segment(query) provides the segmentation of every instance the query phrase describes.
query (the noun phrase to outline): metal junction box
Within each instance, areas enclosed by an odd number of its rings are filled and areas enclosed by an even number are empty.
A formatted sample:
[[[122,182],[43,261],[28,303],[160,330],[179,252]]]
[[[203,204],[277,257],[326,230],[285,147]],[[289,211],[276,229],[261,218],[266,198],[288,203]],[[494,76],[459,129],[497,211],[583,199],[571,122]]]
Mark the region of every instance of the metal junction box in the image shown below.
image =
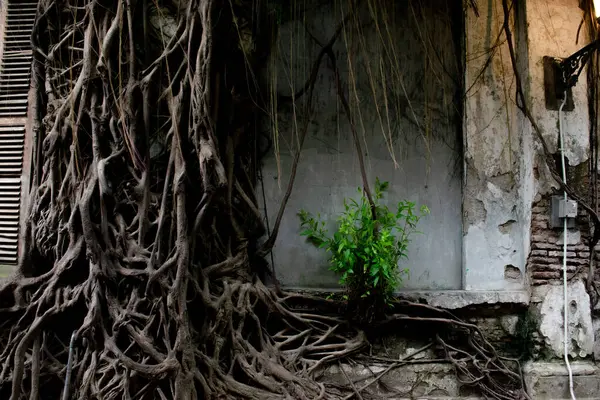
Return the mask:
[[[576,201],[568,199],[565,202],[564,196],[552,196],[551,200],[551,204],[550,227],[554,229],[564,227],[564,219],[566,219],[568,228],[575,228],[575,224],[578,210],[578,206]]]

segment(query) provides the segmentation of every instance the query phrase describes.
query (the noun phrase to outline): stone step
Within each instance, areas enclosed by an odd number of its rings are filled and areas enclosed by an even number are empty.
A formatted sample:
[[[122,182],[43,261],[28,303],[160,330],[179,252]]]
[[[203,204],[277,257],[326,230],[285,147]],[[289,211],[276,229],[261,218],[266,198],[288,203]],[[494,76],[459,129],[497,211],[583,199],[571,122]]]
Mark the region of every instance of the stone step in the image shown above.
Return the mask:
[[[526,364],[523,368],[525,382],[528,393],[532,399],[539,400],[556,400],[571,399],[569,384],[569,378],[567,369],[563,361],[558,361],[554,362],[531,362]],[[573,376],[575,398],[582,400],[600,399],[600,369],[591,362],[581,361],[572,361],[571,366]]]

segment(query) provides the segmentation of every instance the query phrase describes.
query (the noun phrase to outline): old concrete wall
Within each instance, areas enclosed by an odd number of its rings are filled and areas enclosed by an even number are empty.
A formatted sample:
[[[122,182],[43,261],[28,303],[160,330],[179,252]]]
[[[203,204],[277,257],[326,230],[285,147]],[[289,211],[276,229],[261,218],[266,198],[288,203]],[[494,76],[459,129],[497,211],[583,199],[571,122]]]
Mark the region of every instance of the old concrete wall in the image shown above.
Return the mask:
[[[600,324],[594,314],[594,308],[586,284],[589,273],[590,253],[586,244],[588,223],[581,209],[574,228],[567,230],[567,300],[563,296],[563,246],[565,239],[561,229],[552,228],[548,223],[551,214],[550,199],[552,195],[563,195],[548,173],[547,168],[540,158],[539,140],[534,139],[533,172],[526,181],[528,189],[524,199],[531,206],[531,249],[528,253],[528,273],[532,293],[529,313],[537,323],[532,339],[535,344],[534,360],[525,367],[525,377],[529,392],[535,398],[569,398],[568,373],[563,361],[565,341],[575,381],[577,398],[595,398],[600,390],[600,377],[598,368],[589,360],[600,347]],[[566,57],[578,50],[590,41],[585,25],[577,37],[583,13],[577,0],[564,0],[549,2],[541,0],[528,0],[524,9],[528,25],[528,63],[527,100],[551,152],[559,154],[558,112],[547,110],[545,106],[542,60],[544,56]],[[584,71],[573,91],[574,109],[563,114],[568,182],[582,194],[588,191],[587,177],[589,153],[589,119],[586,75]],[[567,301],[567,337],[564,336],[564,302]]]
[[[557,187],[540,156],[541,146],[529,123],[516,107],[514,74],[504,35],[497,35],[505,19],[500,0],[489,0],[480,3],[480,17],[471,12],[467,13],[467,47],[465,131],[464,259],[464,285],[466,289],[489,289],[496,290],[527,287],[526,265],[530,251],[532,205]],[[551,151],[556,152],[558,139],[558,116],[556,111],[546,111],[544,93],[543,56],[566,57],[587,43],[584,31],[577,44],[576,35],[582,15],[578,0],[561,0],[550,2],[539,0],[517,2],[514,19],[510,21],[514,38],[518,69],[521,76],[527,103]],[[565,153],[571,166],[576,166],[586,161],[589,152],[586,80],[583,75],[573,91],[575,111],[565,113],[563,120],[567,146]],[[535,223],[536,228],[543,223],[538,217]]]
[[[525,130],[520,130],[518,115],[514,105],[514,76],[508,48],[501,32],[504,16],[500,0],[479,1],[479,17],[471,10],[467,12],[466,56],[467,62],[465,78],[467,91],[465,107],[465,166],[464,201],[464,287],[468,290],[490,290],[521,289],[524,283],[525,258],[523,244],[523,226],[528,222],[522,217],[524,205],[520,195],[522,181],[521,144]],[[517,38],[520,33],[516,28],[514,20],[509,22]]]
[[[564,353],[563,317],[564,296],[562,287],[563,271],[563,248],[564,240],[562,229],[550,228],[549,221],[551,212],[550,195],[562,195],[552,178],[548,176],[547,167],[537,156],[534,160],[534,173],[530,178],[534,186],[529,199],[532,203],[531,246],[528,262],[528,270],[533,292],[531,310],[538,322],[538,334],[545,358],[560,358]],[[560,155],[558,121],[558,112],[545,109],[543,61],[543,56],[566,57],[575,52],[589,42],[589,37],[585,29],[577,36],[583,13],[577,0],[562,0],[549,3],[541,0],[529,0],[526,4],[528,27],[529,88],[527,100],[551,152]],[[567,232],[568,324],[568,351],[571,357],[584,358],[591,355],[594,341],[594,334],[589,296],[586,290],[585,282],[589,265],[589,250],[585,244],[588,226],[583,214],[577,220],[575,227]],[[586,76],[584,72],[573,91],[574,111],[563,112],[563,132],[565,136],[564,152],[567,159],[569,184],[587,191],[586,184],[581,182],[581,171],[587,171],[586,163],[589,157],[589,120]],[[540,155],[539,144],[536,150]]]
[[[361,10],[353,15],[334,47],[345,93],[351,105],[363,148],[367,173],[372,187],[376,177],[390,182],[390,190],[386,198],[391,207],[403,199],[426,205],[432,210],[419,227],[424,234],[415,237],[409,249],[409,260],[401,265],[410,269],[410,277],[402,287],[416,289],[461,289],[461,214],[462,204],[461,185],[462,171],[460,127],[460,107],[455,100],[461,77],[459,53],[453,35],[460,41],[460,26],[452,26],[447,11],[452,1],[437,0],[424,2],[428,7],[419,7],[418,2],[382,2],[385,8]],[[293,191],[287,207],[274,251],[274,261],[278,279],[285,285],[305,287],[336,287],[337,278],[328,270],[327,255],[301,238],[297,212],[301,209],[320,214],[332,229],[342,208],[344,198],[357,196],[357,187],[362,186],[358,160],[349,123],[340,103],[330,61],[326,60],[321,67],[315,87],[314,108]],[[298,90],[307,79],[320,47],[309,35],[326,44],[347,11],[330,4],[311,8],[280,27],[277,54],[269,78],[276,83],[278,94],[289,94]],[[264,161],[263,171],[267,210],[272,224],[288,182],[292,161],[305,120],[304,96],[297,105],[279,103],[276,141],[273,151]],[[463,11],[457,6],[458,17]]]

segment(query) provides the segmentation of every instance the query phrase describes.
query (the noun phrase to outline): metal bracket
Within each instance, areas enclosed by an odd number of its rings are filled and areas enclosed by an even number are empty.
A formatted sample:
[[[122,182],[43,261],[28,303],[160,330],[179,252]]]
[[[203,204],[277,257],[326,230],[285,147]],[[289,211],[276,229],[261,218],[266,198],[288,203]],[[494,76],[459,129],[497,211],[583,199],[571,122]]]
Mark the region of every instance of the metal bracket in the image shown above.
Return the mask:
[[[600,40],[596,40],[581,49],[572,55],[564,59],[547,56],[543,58],[544,70],[544,82],[546,102],[546,108],[552,110],[558,110],[566,92],[567,98],[563,111],[572,111],[574,108],[571,89],[576,85],[581,74],[585,66],[590,59],[593,52],[600,48]]]
[[[600,40],[596,40],[562,61],[563,77],[567,87],[570,88],[575,86],[581,73],[594,51],[598,50],[600,46]]]

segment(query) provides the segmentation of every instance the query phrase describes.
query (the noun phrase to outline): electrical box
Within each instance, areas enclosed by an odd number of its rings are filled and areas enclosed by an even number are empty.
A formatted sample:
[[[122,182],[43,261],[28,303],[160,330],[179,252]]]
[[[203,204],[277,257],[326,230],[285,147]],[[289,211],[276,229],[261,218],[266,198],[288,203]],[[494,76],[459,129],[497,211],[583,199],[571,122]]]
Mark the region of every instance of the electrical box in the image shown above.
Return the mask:
[[[577,202],[569,199],[565,200],[563,196],[552,196],[551,202],[550,228],[564,228],[564,222],[566,219],[568,228],[575,228],[575,224],[578,210]]]
[[[562,110],[566,112],[575,110],[572,91],[572,88],[565,88],[565,85],[562,79],[562,70],[560,66],[562,59],[554,57],[543,56],[545,104],[547,110],[551,110],[558,111],[563,100],[566,91],[567,98]]]

